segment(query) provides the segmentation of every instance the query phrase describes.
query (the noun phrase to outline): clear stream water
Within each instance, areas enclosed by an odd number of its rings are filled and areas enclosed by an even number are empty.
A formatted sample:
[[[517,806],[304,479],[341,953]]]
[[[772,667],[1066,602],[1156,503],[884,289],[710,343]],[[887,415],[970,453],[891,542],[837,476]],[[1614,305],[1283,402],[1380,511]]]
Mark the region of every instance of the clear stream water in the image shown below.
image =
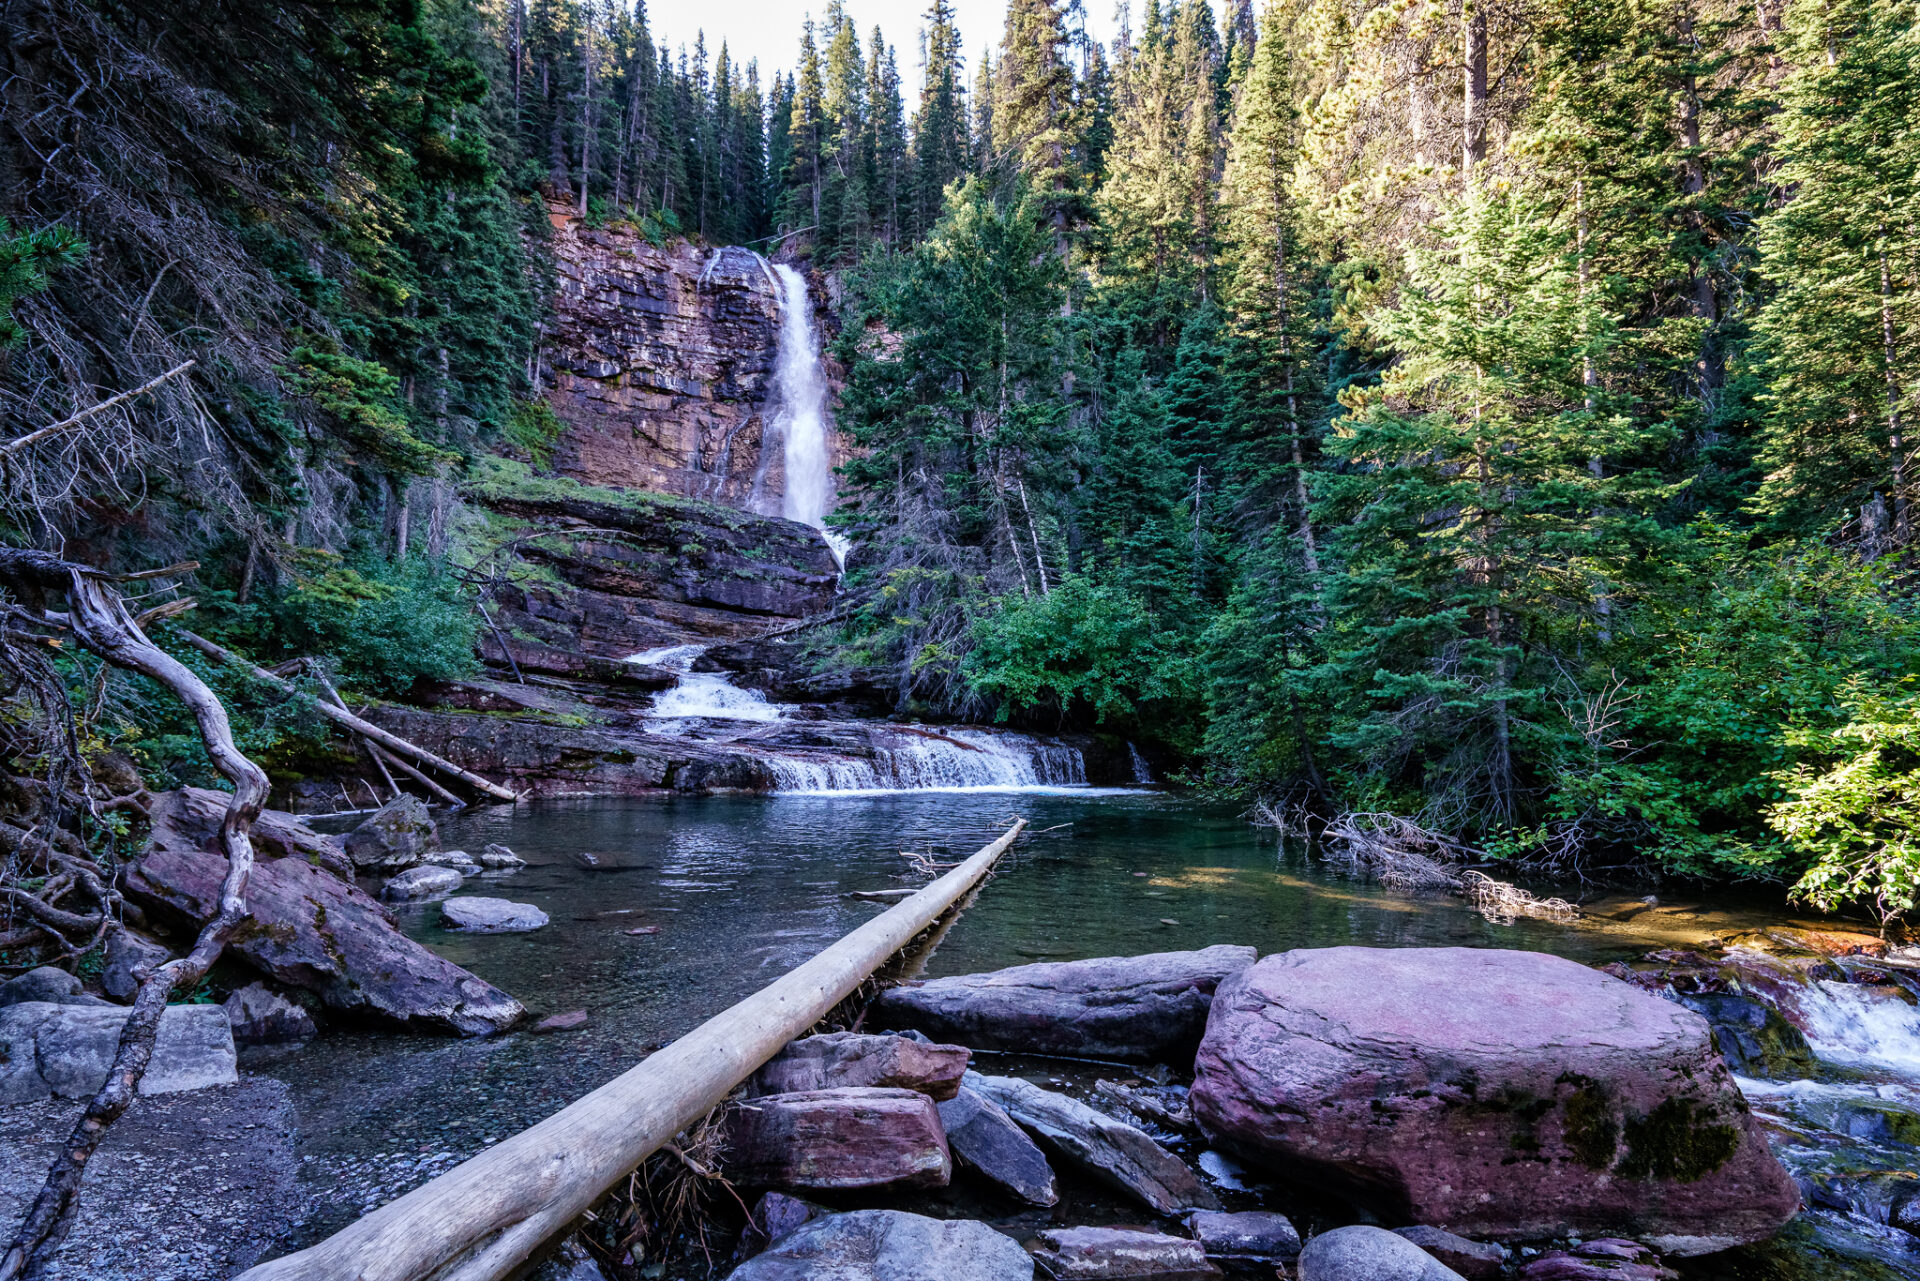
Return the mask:
[[[582,1032],[468,1041],[344,1030],[254,1067],[290,1082],[299,1108],[304,1179],[315,1205],[295,1244],[313,1241],[483,1147],[543,1118],[795,965],[888,906],[852,893],[911,885],[902,851],[927,852],[944,862],[973,852],[1021,814],[1032,828],[942,942],[927,972],[961,973],[1025,962],[1245,943],[1265,952],[1312,946],[1493,946],[1545,950],[1597,964],[1742,923],[1738,916],[1672,904],[1623,924],[1568,926],[1533,920],[1494,924],[1456,900],[1401,895],[1331,874],[1224,810],[1159,793],[1049,789],[551,801],[444,818],[443,844],[471,850],[503,842],[530,862],[525,870],[464,889],[538,904],[553,918],[550,927],[528,935],[465,937],[441,932],[431,903],[401,909],[407,932],[523,1000],[535,1017],[584,1008],[592,1020]],[[1694,1262],[1686,1275],[1701,1278],[1876,1278],[1920,1273],[1882,1270],[1905,1247],[1830,1233],[1812,1220],[1772,1247]],[[1856,1266],[1842,1256],[1858,1246],[1883,1262]]]

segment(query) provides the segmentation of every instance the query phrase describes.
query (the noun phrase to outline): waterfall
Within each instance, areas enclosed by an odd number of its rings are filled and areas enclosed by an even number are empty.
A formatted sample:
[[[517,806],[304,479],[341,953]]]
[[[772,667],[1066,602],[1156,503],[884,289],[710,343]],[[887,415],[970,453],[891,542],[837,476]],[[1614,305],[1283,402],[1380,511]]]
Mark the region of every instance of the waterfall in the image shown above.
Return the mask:
[[[655,697],[650,716],[662,720],[701,718],[770,722],[786,719],[783,709],[769,703],[759,692],[735,687],[725,673],[693,672],[692,663],[711,646],[706,644],[690,644],[658,648],[629,656],[628,662],[661,667],[676,674],[676,685]]]
[[[818,339],[814,329],[812,301],[804,275],[790,265],[780,264],[773,267],[780,287],[780,323],[774,382],[779,409],[770,434],[783,438],[785,483],[781,514],[821,531],[838,561],[843,559],[847,540],[826,530],[824,522],[834,499],[827,431],[827,389]]]
[[[1086,786],[1084,759],[1076,748],[1014,732],[946,728],[936,731],[900,726],[891,731],[877,729],[888,741],[876,743],[872,758],[779,756],[767,760],[782,793],[801,793],[946,789],[1023,789]]]
[[[1146,761],[1134,744],[1130,740],[1127,744],[1133,781],[1139,785],[1151,785],[1156,782]]]
[[[1920,1077],[1920,1011],[1901,998],[1855,984],[1819,980],[1808,983],[1796,1000],[1797,1009],[1804,1022],[1804,1033],[1817,1058],[1852,1068],[1887,1070],[1908,1077]]]

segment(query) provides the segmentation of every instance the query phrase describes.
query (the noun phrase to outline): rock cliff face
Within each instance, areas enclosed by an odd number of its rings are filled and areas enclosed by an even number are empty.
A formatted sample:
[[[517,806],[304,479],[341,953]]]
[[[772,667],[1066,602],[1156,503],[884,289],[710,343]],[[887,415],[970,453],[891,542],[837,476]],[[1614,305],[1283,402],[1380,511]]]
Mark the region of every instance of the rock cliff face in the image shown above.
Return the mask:
[[[773,416],[773,376],[780,321],[775,281],[765,261],[742,248],[706,249],[680,241],[660,248],[625,227],[592,230],[563,206],[550,207],[557,278],[554,314],[541,348],[543,378],[552,408],[566,426],[552,457],[559,473],[590,483],[658,491],[777,512],[785,481],[779,442],[763,456],[762,444]],[[846,445],[834,435],[833,462],[844,461]],[[816,309],[825,298],[816,281]]]

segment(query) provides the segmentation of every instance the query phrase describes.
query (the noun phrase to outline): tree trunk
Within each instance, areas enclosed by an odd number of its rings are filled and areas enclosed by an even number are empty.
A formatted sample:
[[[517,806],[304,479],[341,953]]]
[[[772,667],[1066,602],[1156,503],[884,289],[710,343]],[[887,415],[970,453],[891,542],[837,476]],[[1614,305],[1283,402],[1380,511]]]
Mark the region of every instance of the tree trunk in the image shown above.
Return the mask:
[[[221,953],[231,933],[246,916],[245,894],[253,863],[250,829],[265,802],[269,786],[264,772],[236,748],[225,707],[198,676],[143,635],[119,597],[94,570],[39,552],[0,548],[0,576],[31,609],[52,593],[65,592],[69,603],[67,622],[82,645],[113,665],[146,676],[171,690],[192,712],[210,761],[235,788],[221,822],[220,841],[229,865],[221,887],[218,913],[201,931],[188,955],[139,974],[139,986],[105,1082],[90,1100],[0,1262],[0,1281],[43,1272],[69,1231],[85,1167],[113,1123],[128,1109],[150,1061],[158,1026],[171,994],[198,984]]]
[[[1486,118],[1488,98],[1488,24],[1482,0],[1463,0],[1463,34],[1464,90],[1462,171],[1464,188],[1470,192],[1473,184],[1473,171],[1486,157]]]
[[[1883,341],[1883,357],[1887,404],[1894,538],[1897,545],[1905,546],[1909,535],[1908,497],[1904,475],[1906,462],[1901,411],[1901,390],[1897,364],[1897,351],[1891,276],[1888,257],[1886,228],[1883,223],[1879,229],[1878,253],[1880,293],[1880,313]]]

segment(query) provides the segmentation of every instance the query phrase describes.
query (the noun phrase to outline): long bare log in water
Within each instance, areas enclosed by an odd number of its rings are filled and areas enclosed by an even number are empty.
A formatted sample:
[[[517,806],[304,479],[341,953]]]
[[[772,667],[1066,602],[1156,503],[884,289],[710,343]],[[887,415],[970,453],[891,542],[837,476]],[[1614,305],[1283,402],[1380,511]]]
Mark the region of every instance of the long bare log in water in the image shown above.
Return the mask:
[[[235,788],[222,820],[220,839],[228,863],[216,916],[202,929],[188,955],[142,971],[132,1011],[124,1023],[107,1079],[92,1097],[0,1262],[0,1281],[43,1273],[70,1228],[84,1169],[111,1125],[127,1110],[150,1061],[160,1020],[171,994],[203,978],[246,913],[245,894],[254,859],[249,832],[269,793],[265,772],[237,749],[223,704],[196,674],[145,636],[103,574],[43,552],[0,547],[0,578],[34,614],[69,625],[79,643],[111,664],[146,676],[167,687],[191,709],[210,760]],[[47,596],[66,595],[70,609],[63,620],[44,609]]]
[[[498,800],[511,803],[520,799],[517,794],[389,732],[344,709],[320,700],[313,700],[311,705],[319,714],[398,755],[407,756],[446,773],[481,792]],[[296,691],[287,681],[212,642],[182,629],[180,637],[209,657],[238,667],[258,680],[291,693]]]
[[[1006,833],[936,882],[838,941],[802,965],[565,1109],[372,1213],[312,1248],[253,1267],[239,1281],[502,1281],[651,1155],[703,1117],[790,1040],[804,1033],[978,885],[1026,825],[1017,819]]]

